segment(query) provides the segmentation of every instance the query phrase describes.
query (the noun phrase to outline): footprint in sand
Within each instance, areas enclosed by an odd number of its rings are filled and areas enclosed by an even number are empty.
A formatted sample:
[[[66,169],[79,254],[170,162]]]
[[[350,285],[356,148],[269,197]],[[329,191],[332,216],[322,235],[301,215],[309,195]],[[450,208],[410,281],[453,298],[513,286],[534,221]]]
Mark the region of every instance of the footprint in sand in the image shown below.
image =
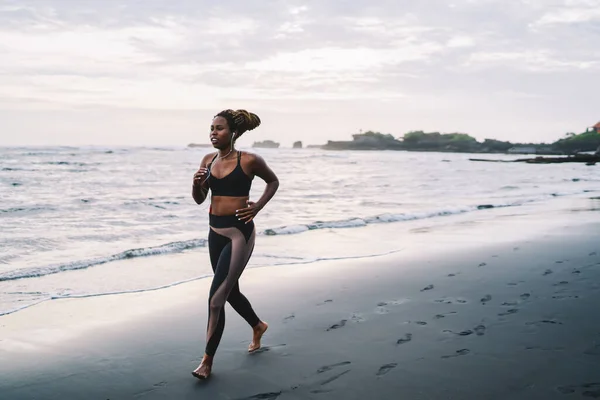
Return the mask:
[[[562,281],[558,282],[552,285],[555,286],[563,286],[569,284],[569,282],[567,281]]]
[[[541,324],[558,325],[563,325],[563,323],[559,321],[552,319],[546,319],[544,320],[527,322],[524,324],[529,325],[537,325]]]
[[[328,331],[338,329],[345,326],[347,321],[347,319],[342,319],[342,320],[326,329],[326,331]]]
[[[459,274],[457,273],[451,273],[446,276],[450,277],[454,277]]]
[[[593,252],[589,253],[589,256],[595,256],[598,254],[596,252]]]
[[[273,392],[263,393],[257,394],[253,396],[241,398],[238,400],[274,400],[278,398],[282,393],[281,391],[277,392]]]
[[[310,393],[315,394],[328,393],[334,391],[331,389],[313,389],[315,390],[311,390]]]
[[[441,314],[437,314],[432,318],[436,319],[440,319],[445,318],[445,316],[453,314],[456,314],[456,312],[448,312],[450,313]]]
[[[377,314],[387,314],[390,312],[388,308],[386,306],[389,304],[386,302],[379,302],[376,307],[375,312]]]
[[[413,336],[411,333],[407,333],[403,338],[398,339],[396,344],[399,345],[406,343],[411,341]]]
[[[329,303],[333,302],[333,300],[332,299],[328,299],[322,302],[323,303],[318,303],[317,306],[319,306]]]
[[[551,297],[554,299],[579,299],[579,296],[577,295],[555,295]]]
[[[433,301],[437,303],[452,304],[456,303],[460,304],[464,304],[468,302],[467,300],[460,298],[440,298],[442,299],[437,299]]]
[[[572,385],[560,386],[556,388],[561,394],[571,394],[580,391],[583,397],[596,398],[600,398],[600,383],[596,382],[591,382],[593,383],[588,383],[580,385]]]
[[[350,317],[350,321],[353,322],[364,322],[365,320],[365,318],[361,315],[363,314],[355,313]]]
[[[280,344],[276,345],[266,346],[264,345],[260,348],[259,349],[252,352],[252,355],[260,354],[265,352],[269,352],[271,349],[275,349],[277,348],[286,346],[286,344]]]
[[[490,294],[486,294],[483,298],[480,299],[480,302],[485,305],[488,302],[492,300],[492,296]]]
[[[554,319],[544,319],[539,322],[543,324],[558,325],[562,325],[562,322],[558,321]]]
[[[441,356],[442,359],[444,359],[461,356],[466,355],[470,353],[470,350],[468,349],[460,349],[455,352],[455,354]]]
[[[389,364],[388,364],[381,366],[376,374],[376,376],[381,376],[386,374],[397,366],[397,363],[391,363]]]
[[[543,276],[546,276],[551,274],[554,272],[550,269],[547,269],[543,274]]]
[[[403,298],[394,300],[388,302],[389,305],[399,305],[404,304],[410,301],[410,299],[406,298]]]
[[[421,288],[421,292],[422,292],[434,289],[434,286],[435,285],[431,284],[427,286],[422,289]]]
[[[284,322],[287,322],[292,320],[295,319],[295,315],[294,314],[290,314],[292,315],[287,316],[284,318]]]
[[[487,265],[487,263],[483,262],[479,264],[478,267],[482,267]]]
[[[352,370],[349,369],[344,371],[336,375],[326,379],[318,383],[321,386],[325,385],[334,381],[338,379]]]
[[[459,336],[466,336],[470,335],[474,333],[472,330],[466,330],[459,332],[455,332],[451,330],[443,330],[443,332],[452,333]]]
[[[505,312],[497,314],[499,315],[497,316],[504,316],[514,314],[518,312],[518,309],[509,309]]]
[[[581,272],[580,270],[576,269],[575,268],[572,272],[572,274],[580,274]]]
[[[500,304],[503,306],[516,306],[521,302],[515,301],[507,301]],[[523,301],[527,300],[531,295],[528,293],[524,293],[520,295],[519,298]]]
[[[325,330],[328,331],[333,330],[341,328],[345,326],[347,322],[364,322],[366,318],[363,318],[361,314],[355,313],[348,319],[343,319],[339,321],[340,322],[334,324]]]
[[[411,300],[408,299],[395,299],[397,300],[385,301],[378,302],[375,311],[376,314],[387,314],[391,311],[390,310],[387,306],[394,306],[403,304]]]
[[[559,351],[564,350],[564,347],[552,347],[534,346],[526,346],[525,349],[528,350],[533,350],[552,351]]]
[[[345,365],[351,364],[351,361],[342,361],[344,362],[334,363],[336,364],[326,365],[321,367],[316,371],[318,375],[319,374],[329,371],[337,367]]]
[[[485,325],[479,324],[481,325],[476,326],[473,330],[476,334],[478,336],[483,336],[485,333],[486,329]]]

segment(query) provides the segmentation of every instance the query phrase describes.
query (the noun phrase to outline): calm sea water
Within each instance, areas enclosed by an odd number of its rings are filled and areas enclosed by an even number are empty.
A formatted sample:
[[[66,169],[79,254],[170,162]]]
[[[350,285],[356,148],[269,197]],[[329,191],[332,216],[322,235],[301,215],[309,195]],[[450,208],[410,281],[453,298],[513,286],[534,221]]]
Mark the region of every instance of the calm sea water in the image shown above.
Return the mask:
[[[111,293],[152,290],[181,282],[211,276],[207,253],[208,203],[197,206],[191,196],[191,180],[203,155],[211,149],[201,148],[122,148],[28,147],[24,148],[0,148],[0,315],[54,298],[100,295]],[[462,215],[465,220],[501,208],[543,205],[559,197],[578,196],[600,189],[600,176],[595,168],[582,165],[536,165],[471,162],[468,154],[397,152],[331,152],[315,149],[259,149],[260,153],[280,177],[281,186],[276,196],[255,220],[259,236],[249,267],[274,267],[332,258],[367,257],[395,250],[399,237],[373,235],[375,226],[401,226],[416,221],[427,221],[434,224],[451,215]],[[261,179],[255,179],[250,199],[257,200],[265,186]],[[511,158],[487,154],[488,158]],[[322,232],[316,241],[313,231]]]

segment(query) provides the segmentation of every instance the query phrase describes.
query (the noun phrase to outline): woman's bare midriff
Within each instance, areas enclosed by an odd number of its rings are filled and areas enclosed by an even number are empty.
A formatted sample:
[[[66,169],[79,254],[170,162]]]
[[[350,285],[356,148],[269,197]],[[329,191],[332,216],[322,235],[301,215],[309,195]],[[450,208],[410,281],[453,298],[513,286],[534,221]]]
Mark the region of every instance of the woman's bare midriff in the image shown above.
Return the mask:
[[[242,197],[218,196],[212,196],[211,201],[211,214],[221,216],[226,216],[235,215],[237,210],[242,209],[247,207],[247,200],[250,198],[246,196]]]

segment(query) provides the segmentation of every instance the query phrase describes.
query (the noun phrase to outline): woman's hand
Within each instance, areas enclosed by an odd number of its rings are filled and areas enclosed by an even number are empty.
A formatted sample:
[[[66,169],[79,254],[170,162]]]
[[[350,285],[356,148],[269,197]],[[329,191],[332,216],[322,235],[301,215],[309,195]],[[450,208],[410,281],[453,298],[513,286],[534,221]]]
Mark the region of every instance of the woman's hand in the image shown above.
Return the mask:
[[[262,206],[259,206],[257,203],[247,200],[247,207],[242,209],[236,210],[236,215],[238,219],[247,223],[253,220],[253,219],[258,213],[262,208]]]
[[[208,169],[204,167],[200,167],[198,171],[194,174],[193,183],[195,185],[204,185],[207,179],[208,173]]]

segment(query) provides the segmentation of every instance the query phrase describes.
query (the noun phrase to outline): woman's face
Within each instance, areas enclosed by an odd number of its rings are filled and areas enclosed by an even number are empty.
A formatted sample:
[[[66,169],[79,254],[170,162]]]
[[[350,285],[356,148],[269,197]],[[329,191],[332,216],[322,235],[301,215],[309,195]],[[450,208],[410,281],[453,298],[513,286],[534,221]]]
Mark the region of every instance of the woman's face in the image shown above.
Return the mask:
[[[220,149],[225,148],[231,144],[231,136],[232,134],[229,128],[227,120],[223,117],[218,116],[213,119],[210,129],[210,139],[213,147]]]

